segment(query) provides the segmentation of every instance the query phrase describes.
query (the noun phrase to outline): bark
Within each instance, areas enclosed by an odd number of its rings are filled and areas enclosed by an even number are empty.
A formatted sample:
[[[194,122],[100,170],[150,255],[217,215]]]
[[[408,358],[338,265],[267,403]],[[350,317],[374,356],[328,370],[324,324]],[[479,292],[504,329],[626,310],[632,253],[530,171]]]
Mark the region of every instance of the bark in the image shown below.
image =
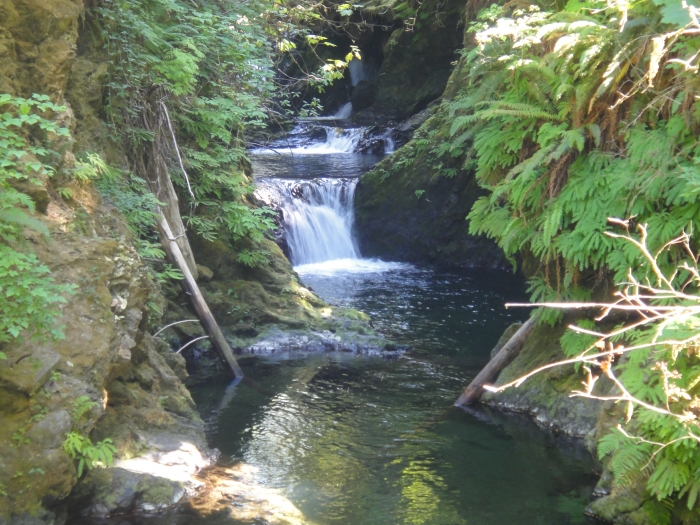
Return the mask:
[[[159,226],[161,237],[169,254],[184,275],[183,287],[196,311],[198,318],[226,371],[235,377],[242,378],[243,373],[234,356],[229,345],[212,314],[189,268],[165,216],[161,215],[159,219]]]
[[[483,385],[494,382],[503,368],[510,364],[520,352],[535,327],[537,323],[536,318],[532,317],[527,321],[521,327],[472,381],[457,401],[454,406],[462,406],[469,405],[479,400],[484,392]]]
[[[150,189],[157,199],[163,203],[162,211],[172,231],[189,269],[196,280],[198,273],[193,253],[188,241],[185,227],[182,220],[179,207],[179,199],[172,183],[166,158],[165,152],[172,153],[173,145],[168,117],[156,91],[153,96],[156,100],[141,112],[144,125],[153,135],[153,140],[145,145],[140,147],[137,156],[137,169],[142,177],[147,181]]]

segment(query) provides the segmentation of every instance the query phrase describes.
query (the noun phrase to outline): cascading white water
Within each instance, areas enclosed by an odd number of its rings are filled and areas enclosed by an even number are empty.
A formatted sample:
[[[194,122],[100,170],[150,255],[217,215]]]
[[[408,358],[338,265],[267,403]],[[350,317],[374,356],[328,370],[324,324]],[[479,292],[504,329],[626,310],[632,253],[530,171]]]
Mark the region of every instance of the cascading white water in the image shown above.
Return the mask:
[[[268,206],[281,211],[285,238],[289,251],[290,260],[299,274],[334,275],[341,273],[356,273],[379,272],[411,267],[402,263],[384,262],[377,259],[362,259],[354,232],[354,195],[363,163],[358,163],[356,158],[364,155],[354,153],[365,129],[348,129],[325,127],[326,135],[325,142],[289,148],[276,148],[273,155],[269,150],[258,150],[253,157],[254,172],[264,172],[264,176],[256,179],[256,196]],[[293,161],[285,160],[284,153],[303,154]],[[295,179],[290,179],[290,167],[294,167],[294,171],[305,168]],[[382,138],[388,148],[394,145],[389,133]],[[323,167],[319,178],[308,178],[313,173],[318,173],[319,166]],[[274,170],[273,165],[280,165],[279,171]],[[351,176],[339,178],[340,173]],[[261,159],[257,164],[254,157]]]
[[[348,63],[348,65],[351,81],[351,85],[354,87],[358,85],[360,81],[365,80],[367,77],[365,73],[364,63],[360,59],[354,58]]]
[[[390,133],[390,132],[386,133],[382,138],[384,145],[384,153],[388,153],[387,154],[396,152],[395,151],[395,143]]]
[[[364,128],[347,129],[332,127],[323,127],[323,128],[326,132],[326,141],[323,143],[317,143],[301,147],[291,148],[279,149],[279,153],[304,154],[353,153],[362,135]]]
[[[352,102],[348,102],[341,106],[338,110],[333,116],[334,119],[346,119],[351,116],[352,110]]]
[[[352,231],[354,222],[353,201],[357,179],[317,179],[309,181],[294,181],[279,179],[268,179],[259,182],[259,196],[264,200],[277,204],[282,211],[285,231],[292,264],[296,266],[340,259],[356,259],[360,257],[357,243]]]

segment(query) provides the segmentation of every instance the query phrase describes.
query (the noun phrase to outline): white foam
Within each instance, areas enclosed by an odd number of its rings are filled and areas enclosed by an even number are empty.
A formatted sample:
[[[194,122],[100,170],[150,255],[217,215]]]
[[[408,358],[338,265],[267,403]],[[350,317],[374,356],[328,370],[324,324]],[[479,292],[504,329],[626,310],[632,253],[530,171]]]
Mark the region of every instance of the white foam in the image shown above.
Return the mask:
[[[339,108],[337,112],[333,116],[334,119],[345,119],[349,118],[352,112],[352,103],[348,102]]]
[[[389,271],[404,270],[413,268],[413,266],[407,263],[389,262],[382,261],[378,259],[356,259],[347,258],[343,259],[335,259],[322,262],[295,266],[294,270],[301,275],[311,275],[334,276],[340,274],[355,274],[380,273]]]
[[[357,145],[365,128],[348,129],[325,127],[327,137],[325,143],[317,143],[302,147],[292,148],[279,148],[277,151],[282,154],[289,153],[294,155],[315,154],[352,153]]]

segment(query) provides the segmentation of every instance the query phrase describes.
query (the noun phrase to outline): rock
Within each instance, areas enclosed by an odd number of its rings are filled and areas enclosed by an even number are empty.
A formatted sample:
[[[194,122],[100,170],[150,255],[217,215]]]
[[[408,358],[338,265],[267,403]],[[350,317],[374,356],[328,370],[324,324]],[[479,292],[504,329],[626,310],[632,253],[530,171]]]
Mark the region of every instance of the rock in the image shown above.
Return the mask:
[[[378,85],[377,80],[361,80],[353,89],[350,100],[353,106],[353,111],[357,112],[370,107],[374,104],[376,97]]]
[[[462,46],[464,30],[462,23],[465,3],[459,0],[428,0],[420,6],[414,27],[410,30],[400,26],[383,40],[383,59],[375,80],[371,82],[359,82],[352,94],[353,106],[356,111],[370,103],[369,111],[376,115],[386,115],[401,119],[409,117],[425,108],[429,103],[442,95],[458,56],[455,52]],[[364,11],[377,15],[393,11],[392,6],[368,3],[363,7]]]
[[[644,482],[629,488],[617,488],[612,494],[598,499],[594,501],[586,507],[586,514],[608,522],[625,523],[638,525],[647,524],[652,525],[651,522],[646,522],[639,512],[648,496],[645,496],[645,491]],[[629,521],[625,518],[636,512],[635,521]]]
[[[213,279],[214,275],[213,271],[207,267],[202,265],[196,264],[199,276],[199,280],[200,279],[204,281],[210,281]]]
[[[49,413],[40,421],[32,426],[25,435],[30,442],[44,449],[59,449],[62,445],[68,432],[70,432],[72,427],[72,421],[69,413],[64,409]]]
[[[12,390],[29,395],[34,394],[49,378],[61,359],[60,355],[46,347],[40,347],[34,346],[31,350],[27,348],[20,350],[7,352],[8,359],[0,362],[0,386]]]
[[[235,523],[262,523],[272,525],[304,525],[309,523],[303,514],[281,491],[273,489],[256,481],[256,467],[242,463],[227,467],[215,466],[203,471],[200,477],[205,484],[204,491],[192,500],[190,511],[204,521],[209,517],[214,517]]]
[[[364,256],[392,260],[462,267],[505,268],[510,266],[499,247],[490,239],[469,234],[469,222],[465,219],[475,201],[482,193],[475,180],[473,172],[462,172],[461,166],[447,161],[444,168],[454,168],[455,175],[451,178],[434,171],[434,163],[424,154],[418,156],[414,140],[387,158],[361,177],[355,192],[355,217],[360,249]],[[436,145],[444,139],[437,137],[433,140]]]
[[[570,391],[580,386],[582,376],[576,372],[573,366],[567,366],[561,375],[555,378],[544,373],[533,376],[520,386],[497,393],[486,392],[480,401],[486,404],[510,411],[529,413],[540,427],[583,438],[595,430],[603,405],[602,401],[569,396]],[[496,385],[510,382],[542,365],[566,358],[558,342],[567,326],[574,319],[568,319],[553,328],[547,325],[537,326],[514,361],[500,372]],[[613,384],[603,378],[597,382],[595,392],[605,396]]]
[[[46,214],[50,200],[50,196],[47,189],[48,178],[44,177],[34,177],[39,179],[41,183],[37,184],[26,179],[16,180],[10,180],[11,186],[15,189],[29,196],[33,202],[38,213]]]
[[[146,514],[160,512],[172,507],[179,503],[187,493],[186,482],[174,480],[141,472],[134,472],[119,467],[106,469],[94,469],[89,472],[74,495],[75,501],[86,501],[90,503],[79,511],[82,516],[94,518],[104,518],[129,512]]]

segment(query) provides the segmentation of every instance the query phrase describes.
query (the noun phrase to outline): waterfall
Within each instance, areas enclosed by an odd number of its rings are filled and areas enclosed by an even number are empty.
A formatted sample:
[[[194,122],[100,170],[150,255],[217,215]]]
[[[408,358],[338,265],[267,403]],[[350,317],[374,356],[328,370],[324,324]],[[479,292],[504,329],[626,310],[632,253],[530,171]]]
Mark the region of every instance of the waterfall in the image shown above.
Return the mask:
[[[395,143],[391,135],[391,132],[387,132],[382,138],[384,145],[384,153],[388,153],[387,154],[396,152],[395,151]]]
[[[348,64],[348,68],[350,75],[351,81],[351,85],[354,87],[358,85],[360,81],[364,80],[367,78],[365,74],[363,62],[357,58],[353,58]]]
[[[365,165],[366,160],[374,157],[354,153],[366,128],[344,129],[336,127],[322,127],[326,134],[325,141],[303,145],[296,137],[293,147],[281,147],[256,150],[252,156],[254,173],[257,174],[255,195],[264,204],[281,213],[283,232],[290,259],[298,274],[331,275],[379,272],[410,268],[407,264],[361,258],[357,240],[354,235],[354,197],[359,178],[373,164]],[[389,132],[381,137],[387,149],[393,149],[393,141]]]
[[[348,102],[341,106],[338,110],[333,116],[334,120],[335,119],[343,120],[349,118],[352,112],[352,102]]]
[[[334,127],[329,127],[323,126],[326,133],[326,140],[322,143],[315,143],[305,146],[290,148],[279,148],[279,153],[306,154],[350,153],[354,151],[362,135],[364,128],[346,129]]]
[[[357,259],[361,256],[352,230],[354,222],[353,202],[357,179],[317,179],[309,181],[299,181],[279,179],[265,179],[258,182],[258,196],[264,201],[274,204],[282,211],[285,233],[291,261],[294,266],[317,263],[341,259]]]

